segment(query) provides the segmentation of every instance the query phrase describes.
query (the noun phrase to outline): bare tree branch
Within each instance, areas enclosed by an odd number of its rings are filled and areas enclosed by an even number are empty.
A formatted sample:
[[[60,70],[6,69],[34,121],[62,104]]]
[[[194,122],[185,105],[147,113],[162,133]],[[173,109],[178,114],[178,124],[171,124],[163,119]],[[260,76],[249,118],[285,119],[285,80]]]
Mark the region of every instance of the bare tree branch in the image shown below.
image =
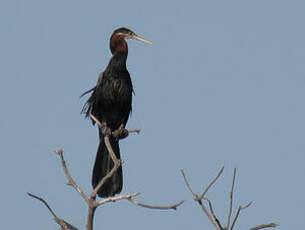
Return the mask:
[[[76,183],[73,179],[66,165],[63,155],[63,150],[61,149],[57,150],[54,152],[56,153],[60,156],[62,167],[68,179],[68,185],[71,185],[84,199],[87,203],[89,205],[90,205],[90,201],[88,197],[83,191]]]
[[[251,230],[257,230],[270,227],[274,227],[272,228],[279,226],[278,224],[274,223],[268,223],[270,224],[265,224],[259,225],[250,229]]]
[[[187,179],[185,173],[183,169],[181,169],[181,172],[183,176],[185,182],[189,190],[197,201],[198,198],[198,195],[193,191],[190,185],[190,184]]]
[[[97,119],[94,115],[90,114],[90,118],[94,120],[99,127],[101,128],[102,126],[101,122]]]
[[[44,202],[44,204],[48,209],[51,213],[54,218],[58,218],[57,217],[55,213],[44,199],[28,192],[26,193],[31,197],[36,199],[42,202],[43,204]]]
[[[141,130],[139,129],[129,129],[128,132],[131,133],[135,133],[139,134]]]
[[[183,201],[181,201],[172,205],[164,206],[156,206],[143,203],[142,203],[131,198],[128,198],[128,202],[129,201],[135,205],[151,209],[155,209],[164,210],[172,209],[176,210],[178,206],[179,206],[185,202]]]
[[[117,165],[121,164],[120,160],[118,160],[113,150],[109,140],[109,136],[107,134],[104,138],[105,144],[107,148],[111,158],[115,165],[117,164]]]
[[[231,226],[230,228],[230,224],[232,215],[233,205],[233,199],[235,183],[236,175],[236,167],[234,170],[233,177],[230,194],[230,202],[226,227],[223,228],[213,209],[212,203],[209,199],[204,196],[214,183],[215,183],[222,173],[224,169],[224,167],[222,167],[215,178],[211,181],[201,195],[199,196],[193,191],[189,182],[185,174],[184,170],[181,170],[184,180],[187,186],[187,187],[192,194],[194,198],[194,200],[198,202],[200,206],[203,211],[207,216],[210,221],[214,226],[217,230],[233,230],[234,227],[241,211],[242,210],[248,208],[252,203],[253,202],[249,202],[247,205],[243,206],[239,206]],[[271,224],[267,224],[259,225],[255,227],[250,229],[251,230],[258,230],[264,228],[271,227],[275,227],[278,225],[274,223],[269,223]],[[208,202],[209,207],[209,211],[207,208],[203,203],[202,200],[203,199]]]
[[[124,195],[115,196],[100,200],[101,201],[96,202],[95,206],[96,204],[96,208],[97,207],[103,204],[110,202],[114,202],[118,200],[127,199],[127,200],[131,199],[131,198],[136,196],[140,194],[139,192],[135,192],[135,193]]]
[[[114,165],[110,172],[104,177],[102,179],[92,192],[90,197],[86,195],[83,191],[77,184],[70,173],[63,156],[63,151],[64,150],[60,149],[54,152],[60,157],[63,170],[68,180],[68,185],[71,185],[83,198],[86,202],[88,206],[87,226],[87,230],[93,230],[93,222],[96,209],[99,206],[109,202],[114,202],[119,200],[126,199],[133,204],[139,206],[152,209],[166,210],[171,209],[175,210],[178,206],[182,205],[184,201],[179,202],[171,205],[163,206],[159,206],[147,204],[137,201],[132,198],[140,194],[138,192],[129,194],[110,197],[97,201],[95,200],[96,198],[97,191],[102,188],[107,179],[109,179],[117,169],[121,166],[122,162],[121,160],[117,158],[114,152],[110,143],[109,136],[120,139],[124,138],[130,133],[136,132],[139,133],[140,131],[139,129],[135,129],[127,130],[127,135],[126,134],[126,129],[121,125],[119,129],[114,131],[109,132],[109,128],[107,128],[106,124],[107,123],[103,124],[97,119],[92,115],[89,116],[97,123],[100,128],[105,129],[103,132],[105,132],[104,137],[105,144],[112,159],[114,163]],[[57,217],[53,210],[50,207],[45,200],[32,194],[28,193],[28,195],[43,202],[48,209],[51,213],[55,220],[61,227],[62,230],[77,230],[77,228],[63,220]],[[197,194],[193,193],[197,198]],[[186,177],[185,178],[185,179],[188,184]],[[190,190],[192,188],[189,186]],[[200,203],[202,201],[197,201]]]
[[[199,197],[192,189],[189,182],[188,182],[187,178],[183,169],[182,168],[181,172],[183,176],[185,182],[188,188],[194,197],[194,200],[197,201],[204,212],[207,216],[210,221],[215,227],[218,230],[223,230],[219,222],[220,221],[217,221],[213,214],[210,213],[204,205]],[[208,191],[208,188],[212,186],[210,185],[214,183],[211,183],[210,183],[208,187],[204,190]],[[215,178],[212,182],[214,181],[214,182],[218,179],[215,180]]]
[[[236,173],[236,168],[234,168],[233,178],[232,185],[230,193],[230,202],[229,209],[228,218],[227,222],[226,229],[229,229],[230,225],[230,221],[232,214],[233,198],[234,187],[235,183]]]
[[[90,197],[90,199],[76,183],[73,179],[66,165],[63,155],[63,151],[64,150],[60,149],[56,151],[55,151],[60,157],[63,170],[68,179],[68,185],[70,185],[83,197],[87,204],[89,208],[88,212],[87,227],[88,230],[92,230],[93,228],[93,220],[96,207],[94,206],[95,204],[95,197]]]
[[[52,215],[56,223],[61,226],[61,229],[66,230],[78,230],[77,228],[60,218],[59,219],[55,213],[44,199],[33,194],[29,193],[27,193],[30,197],[34,198],[42,202],[48,209]]]
[[[200,199],[199,201],[198,199],[198,202],[200,206],[204,212],[207,216],[208,218],[215,227],[218,230],[223,230],[222,225],[221,227],[219,220],[218,222],[218,218],[214,218],[214,216],[216,217],[214,213],[214,215],[210,213],[209,212]]]
[[[207,201],[209,205],[210,211],[213,217],[221,229],[223,229],[223,228],[220,222],[215,214],[214,210],[213,209],[211,201],[207,198],[205,198],[203,199]]]
[[[96,207],[89,206],[88,213],[87,222],[86,227],[87,225],[87,230],[93,230],[94,217],[96,209]]]
[[[253,202],[252,201],[247,204],[248,205],[242,206],[240,205],[235,216],[231,227],[230,230],[234,230],[233,229],[238,218],[241,210],[248,208]]]
[[[197,198],[201,200],[203,199],[205,195],[213,184],[216,182],[222,173],[224,169],[224,165],[220,170],[217,175],[210,183],[203,192],[203,193]]]

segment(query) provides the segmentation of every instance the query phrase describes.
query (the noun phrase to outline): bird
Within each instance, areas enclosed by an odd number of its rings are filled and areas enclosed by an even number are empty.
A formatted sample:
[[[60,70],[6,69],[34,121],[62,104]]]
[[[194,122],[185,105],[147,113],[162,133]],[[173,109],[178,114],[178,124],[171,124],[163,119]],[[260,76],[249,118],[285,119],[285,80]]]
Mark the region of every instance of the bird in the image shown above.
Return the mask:
[[[132,101],[133,87],[130,75],[127,69],[126,64],[128,53],[128,46],[125,39],[134,39],[148,44],[152,44],[151,42],[140,37],[131,30],[122,26],[121,28],[115,29],[110,38],[110,48],[112,56],[105,70],[99,74],[97,84],[91,89],[83,93],[81,97],[87,94],[92,93],[81,110],[87,118],[91,114],[111,131],[114,131],[122,127],[128,132],[125,127],[132,110]],[[99,142],[92,174],[92,185],[94,189],[102,179],[110,172],[114,165],[113,161],[105,144],[103,128],[99,127]],[[122,166],[121,165],[115,172],[103,185],[97,192],[98,197],[109,197],[121,192],[123,185],[123,177]],[[120,154],[119,139],[109,135],[109,141],[117,159],[120,159]],[[93,126],[96,122],[91,118]]]

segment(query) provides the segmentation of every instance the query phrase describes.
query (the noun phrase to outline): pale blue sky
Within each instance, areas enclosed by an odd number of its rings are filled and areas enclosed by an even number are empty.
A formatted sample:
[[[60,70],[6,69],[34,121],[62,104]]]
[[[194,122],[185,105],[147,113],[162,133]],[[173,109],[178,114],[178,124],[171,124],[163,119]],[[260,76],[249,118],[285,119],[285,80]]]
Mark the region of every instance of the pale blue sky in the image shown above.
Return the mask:
[[[127,126],[142,129],[141,135],[133,135],[121,142],[124,176],[124,188],[122,193],[141,192],[139,200],[154,204],[166,204],[185,199],[185,204],[176,211],[155,211],[136,207],[125,201],[105,205],[96,212],[96,229],[209,229],[213,228],[188,192],[180,174],[180,169],[184,168],[195,190],[200,191],[215,175],[221,166],[225,166],[224,174],[215,186],[207,195],[214,203],[214,207],[221,220],[226,220],[229,191],[234,166],[238,168],[235,207],[252,200],[255,204],[241,214],[236,229],[245,229],[259,224],[273,221],[279,223],[279,230],[304,228],[305,222],[305,120],[305,66],[305,1],[262,0],[252,1],[95,1],[57,0],[48,1],[36,0],[5,0],[0,2],[1,53],[0,120],[1,157],[0,164],[1,186],[1,228],[20,229],[52,229],[57,228],[46,208],[40,203],[26,196],[26,191],[43,196],[59,215],[84,230],[87,211],[85,203],[73,189],[67,186],[59,161],[52,151],[63,146],[68,165],[75,179],[87,193],[91,190],[91,173],[98,141],[97,129],[79,113],[86,99],[79,99],[80,95],[95,84],[99,73],[105,68],[110,57],[109,38],[113,30],[122,26],[132,29],[139,35],[152,41],[154,45],[147,45],[134,41],[128,41],[129,47],[128,68],[133,81],[135,92],[132,115]]]

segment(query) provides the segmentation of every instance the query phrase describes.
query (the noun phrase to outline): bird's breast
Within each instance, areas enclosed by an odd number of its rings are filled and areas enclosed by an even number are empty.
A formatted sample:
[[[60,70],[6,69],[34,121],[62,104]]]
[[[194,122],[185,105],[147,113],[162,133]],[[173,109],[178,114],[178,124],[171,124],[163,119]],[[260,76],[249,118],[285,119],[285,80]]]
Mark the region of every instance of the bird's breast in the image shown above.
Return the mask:
[[[105,84],[102,90],[104,99],[112,103],[124,103],[127,99],[127,101],[130,100],[131,94],[132,94],[132,90],[125,80],[123,79],[111,79]]]

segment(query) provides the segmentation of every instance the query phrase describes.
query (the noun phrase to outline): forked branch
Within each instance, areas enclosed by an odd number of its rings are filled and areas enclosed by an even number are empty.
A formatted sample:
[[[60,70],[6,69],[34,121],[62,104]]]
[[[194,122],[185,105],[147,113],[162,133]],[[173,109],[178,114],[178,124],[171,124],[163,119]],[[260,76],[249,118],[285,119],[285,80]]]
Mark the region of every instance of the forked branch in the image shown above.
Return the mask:
[[[181,171],[182,174],[185,182],[189,190],[192,194],[194,198],[195,201],[197,201],[203,211],[207,216],[210,221],[214,226],[217,230],[223,230],[223,228],[215,215],[215,214],[212,208],[211,202],[209,201],[211,213],[209,211],[202,202],[202,200],[204,197],[204,196],[212,185],[214,184],[221,174],[223,170],[223,167],[222,167],[215,179],[210,183],[204,191],[201,196],[197,196],[199,195],[193,191],[189,182],[183,169]]]
[[[117,159],[109,140],[110,135],[116,138],[121,139],[127,137],[129,133],[138,133],[141,131],[138,129],[127,130],[121,125],[118,130],[113,131],[104,135],[105,144],[112,159],[114,163],[114,165],[110,172],[102,179],[92,192],[90,196],[86,195],[83,190],[79,187],[73,178],[69,171],[64,158],[62,149],[55,151],[60,158],[62,167],[65,174],[68,180],[68,185],[72,186],[81,196],[86,202],[88,206],[87,230],[93,230],[93,222],[95,211],[97,207],[106,203],[126,199],[131,203],[135,205],[147,208],[154,209],[164,210],[175,209],[183,203],[183,201],[170,205],[164,206],[159,206],[147,204],[137,201],[132,198],[140,194],[138,192],[125,195],[121,195],[109,197],[98,201],[95,200],[97,192],[104,184],[115,172],[119,168],[122,163],[122,160]],[[28,193],[28,195],[43,202],[53,216],[56,222],[60,225],[62,230],[78,230],[74,226],[59,218],[55,214],[45,200],[39,197],[32,194]],[[101,122],[92,115],[89,116],[97,123],[100,128],[107,128],[106,124],[101,124]]]
[[[214,226],[217,230],[233,230],[234,227],[241,211],[249,207],[252,203],[253,202],[249,202],[247,205],[243,206],[239,206],[239,207],[233,220],[232,224],[230,224],[232,215],[233,203],[233,199],[236,174],[236,169],[234,169],[234,171],[232,183],[229,200],[229,209],[228,214],[227,223],[225,227],[222,227],[222,226],[215,213],[212,204],[212,202],[207,198],[205,196],[208,191],[212,186],[218,179],[222,173],[224,169],[224,167],[222,167],[215,178],[214,178],[204,190],[202,194],[200,196],[196,193],[193,190],[187,178],[183,169],[181,171],[182,174],[185,182],[189,190],[192,194],[194,198],[194,199],[200,206],[203,211],[207,216],[210,221]],[[274,223],[269,223],[271,224],[267,224],[259,225],[255,227],[250,229],[251,230],[258,230],[264,228],[272,227],[276,227],[278,225]],[[202,201],[203,200],[207,201],[209,206],[209,211],[208,209],[204,204]]]

